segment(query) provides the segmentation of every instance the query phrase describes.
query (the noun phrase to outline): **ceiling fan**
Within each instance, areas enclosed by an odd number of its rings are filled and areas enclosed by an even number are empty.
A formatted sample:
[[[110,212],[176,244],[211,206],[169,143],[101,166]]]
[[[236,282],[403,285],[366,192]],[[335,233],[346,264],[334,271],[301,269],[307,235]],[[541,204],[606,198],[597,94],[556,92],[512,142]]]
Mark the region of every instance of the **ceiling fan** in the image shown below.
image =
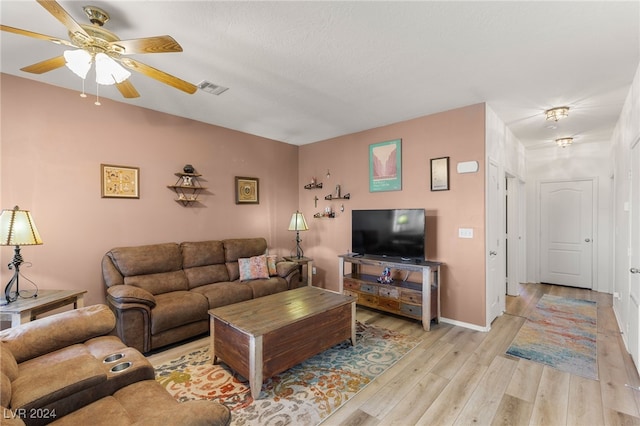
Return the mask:
[[[124,40],[102,27],[109,18],[108,12],[94,6],[84,6],[83,9],[89,18],[91,25],[79,24],[54,0],[35,0],[68,29],[69,41],[59,38],[0,24],[0,30],[48,41],[78,49],[64,52],[64,54],[21,68],[25,72],[40,74],[65,66],[84,79],[91,65],[95,64],[98,84],[114,84],[125,98],[135,98],[140,96],[128,78],[131,74],[121,66],[140,73],[190,94],[197,92],[197,86],[131,58],[128,55],[136,54],[182,52],[182,47],[169,35]]]

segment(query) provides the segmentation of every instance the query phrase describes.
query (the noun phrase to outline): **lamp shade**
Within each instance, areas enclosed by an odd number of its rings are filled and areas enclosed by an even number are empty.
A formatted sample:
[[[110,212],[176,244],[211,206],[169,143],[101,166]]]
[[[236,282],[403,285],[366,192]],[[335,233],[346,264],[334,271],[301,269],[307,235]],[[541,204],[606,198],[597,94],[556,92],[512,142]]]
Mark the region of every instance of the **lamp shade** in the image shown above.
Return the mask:
[[[31,216],[30,211],[26,210],[20,210],[18,206],[15,206],[14,209],[3,209],[0,215],[0,245],[5,246],[39,245],[43,244],[34,222]]]
[[[117,83],[121,83],[130,77],[131,73],[106,54],[102,53],[98,53],[95,57],[96,71],[96,83],[103,85],[111,85]]]
[[[66,61],[66,65],[70,70],[83,79],[85,79],[88,72],[91,67],[92,59],[91,54],[84,50],[80,49],[74,50],[65,51],[63,55]]]
[[[291,222],[290,222],[288,230],[293,231],[305,231],[309,229],[305,219],[303,213],[302,213],[298,211],[292,215]]]

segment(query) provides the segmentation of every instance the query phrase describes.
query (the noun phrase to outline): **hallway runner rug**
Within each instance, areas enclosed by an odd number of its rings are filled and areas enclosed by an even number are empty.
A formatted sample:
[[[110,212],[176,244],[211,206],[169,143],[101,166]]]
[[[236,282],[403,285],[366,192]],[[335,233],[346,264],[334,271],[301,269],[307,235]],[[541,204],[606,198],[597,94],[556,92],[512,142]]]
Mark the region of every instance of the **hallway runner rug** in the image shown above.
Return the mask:
[[[597,335],[597,303],[593,301],[566,298],[545,294],[539,301],[535,309],[520,329],[506,353],[510,355],[541,363],[566,372],[594,380],[598,380],[596,343]]]
[[[193,351],[156,368],[156,379],[179,401],[202,399],[216,400],[230,408],[232,417],[230,425],[317,425],[419,344],[420,339],[374,326],[357,322],[356,346],[352,346],[348,340],[333,347],[280,374],[264,381],[259,400],[254,402],[246,379],[234,373],[224,363],[212,365],[208,346]]]

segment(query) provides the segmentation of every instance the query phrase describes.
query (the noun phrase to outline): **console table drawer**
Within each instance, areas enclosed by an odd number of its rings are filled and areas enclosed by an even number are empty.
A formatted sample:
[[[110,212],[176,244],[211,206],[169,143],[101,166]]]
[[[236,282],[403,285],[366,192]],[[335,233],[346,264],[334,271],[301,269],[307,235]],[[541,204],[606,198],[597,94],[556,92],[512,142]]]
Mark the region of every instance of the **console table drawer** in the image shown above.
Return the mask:
[[[369,284],[364,284],[363,282],[360,286],[360,292],[376,295],[378,294],[378,286]]]
[[[350,290],[345,290],[347,289],[343,290],[343,294],[347,296],[352,296],[356,298],[357,300],[358,296],[358,293]]]
[[[360,286],[360,282],[352,279],[346,278],[344,278],[344,282],[343,286],[345,289],[358,290],[359,290]]]
[[[358,295],[358,299],[357,303],[363,305],[367,306],[374,307],[378,306],[379,299],[378,296],[373,295],[364,293],[359,293]]]
[[[394,287],[380,287],[379,290],[379,296],[384,297],[392,299],[399,299],[400,297],[400,292],[398,288]]]
[[[422,307],[420,306],[401,303],[400,306],[400,311],[405,315],[417,318],[421,318],[422,314]]]
[[[417,304],[421,304],[422,302],[422,293],[420,292],[415,291],[411,290],[403,289],[401,291],[401,298],[400,296],[401,301],[411,303]]]
[[[386,310],[390,310],[396,312],[400,310],[400,302],[397,300],[380,297],[379,299],[378,306]]]

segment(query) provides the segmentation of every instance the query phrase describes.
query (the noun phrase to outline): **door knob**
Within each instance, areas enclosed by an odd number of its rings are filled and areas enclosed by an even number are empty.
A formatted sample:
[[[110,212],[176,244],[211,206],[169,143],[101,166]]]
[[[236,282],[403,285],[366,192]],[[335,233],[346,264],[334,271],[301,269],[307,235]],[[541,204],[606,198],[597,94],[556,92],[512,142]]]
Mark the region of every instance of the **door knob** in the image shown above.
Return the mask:
[[[586,237],[585,242],[590,242],[591,241],[588,237],[587,239]]]
[[[632,274],[636,274],[640,273],[640,268],[638,268],[633,267],[629,269]]]

